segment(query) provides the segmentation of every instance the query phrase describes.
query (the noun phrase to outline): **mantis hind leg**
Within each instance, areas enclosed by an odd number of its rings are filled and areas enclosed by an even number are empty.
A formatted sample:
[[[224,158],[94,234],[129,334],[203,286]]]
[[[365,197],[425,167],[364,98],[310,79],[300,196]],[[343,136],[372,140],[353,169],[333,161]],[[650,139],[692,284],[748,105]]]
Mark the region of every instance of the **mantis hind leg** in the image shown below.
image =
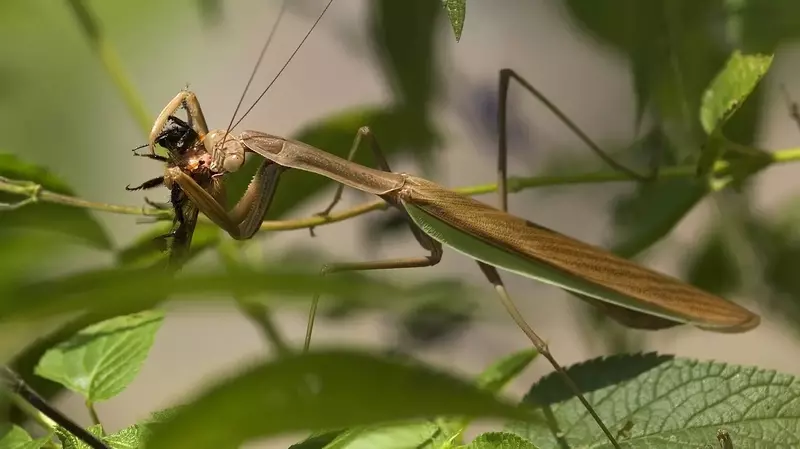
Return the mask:
[[[402,209],[400,209],[404,216],[415,239],[421,247],[429,252],[428,256],[405,258],[398,258],[350,263],[336,263],[325,265],[321,270],[321,276],[338,272],[409,268],[426,267],[438,264],[442,256],[442,247],[440,243],[434,240],[416,226],[409,215]],[[368,140],[376,159],[382,170],[391,172],[389,165],[376,139],[368,127],[360,128],[349,153],[348,160],[352,160],[363,139]],[[309,349],[316,312],[319,300],[318,293],[312,300],[312,304],[310,309],[304,346],[304,352]],[[340,184],[331,203],[320,215],[327,215],[338,202],[341,197],[344,185]]]
[[[495,267],[481,262],[477,261],[478,266],[486,278],[493,286],[503,306],[517,325],[529,339],[538,352],[543,355],[561,376],[568,387],[583,405],[615,448],[620,448],[615,438],[586,399],[579,388],[566,371],[557,361],[549,350],[547,343],[536,333],[526,321],[510,297],[500,275]],[[500,70],[499,91],[498,128],[499,133],[498,148],[498,191],[500,207],[504,212],[508,212],[507,165],[507,131],[506,127],[507,119],[507,99],[510,80],[515,79],[529,91],[543,102],[560,118],[572,128],[576,129],[559,110],[526,81],[510,69]],[[617,165],[614,161],[610,159],[610,164],[628,173],[626,168]],[[577,133],[586,141],[592,142],[579,129]],[[606,160],[606,155],[598,148],[596,152]],[[630,173],[638,177],[635,173]]]

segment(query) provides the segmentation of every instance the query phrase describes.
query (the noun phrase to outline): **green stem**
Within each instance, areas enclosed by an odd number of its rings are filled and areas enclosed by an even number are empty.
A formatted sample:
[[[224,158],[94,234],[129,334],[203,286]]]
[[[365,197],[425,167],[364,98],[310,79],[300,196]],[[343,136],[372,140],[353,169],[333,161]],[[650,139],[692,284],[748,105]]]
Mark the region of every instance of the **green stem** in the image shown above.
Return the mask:
[[[261,303],[250,301],[242,295],[234,294],[234,298],[239,306],[240,310],[260,329],[265,340],[269,342],[278,354],[280,356],[290,355],[291,350],[283,338],[280,332],[272,319],[269,308],[265,305]],[[239,255],[242,251],[242,244],[233,240],[225,240],[218,247],[218,251],[227,270],[232,271],[245,268],[239,260]]]
[[[93,402],[89,401],[91,400],[87,400],[86,399],[85,404],[89,413],[90,417],[91,420],[94,425],[98,425],[102,426],[102,424],[99,418],[99,416],[94,406]]]
[[[43,428],[49,430],[54,430],[58,428],[58,424],[34,407],[17,393],[13,393],[8,395],[12,402],[24,413],[32,419]]]
[[[71,196],[48,191],[38,184],[28,181],[13,180],[0,177],[0,192],[26,197],[25,203],[44,202],[120,214],[157,217],[167,219],[173,212],[143,207],[127,206],[93,202]],[[532,188],[554,186],[609,183],[614,182],[629,182],[634,181],[624,173],[608,171],[564,175],[509,178],[509,192],[517,192]],[[387,205],[383,200],[364,203],[343,211],[332,214],[326,217],[316,216],[285,220],[264,221],[261,227],[261,231],[284,231],[310,228],[343,221],[377,210],[385,209]],[[683,165],[661,169],[656,180],[687,178],[696,177],[696,165]],[[464,195],[474,196],[492,193],[498,189],[496,182],[452,189]],[[800,161],[800,148],[792,148],[772,153],[772,164],[780,164]],[[725,161],[717,161],[712,172],[720,175],[730,166]],[[200,217],[206,222],[206,217]]]
[[[116,87],[121,94],[129,110],[145,134],[149,133],[152,123],[151,119],[133,84],[127,76],[120,59],[114,48],[106,37],[100,24],[93,15],[83,0],[67,0],[82,31]]]

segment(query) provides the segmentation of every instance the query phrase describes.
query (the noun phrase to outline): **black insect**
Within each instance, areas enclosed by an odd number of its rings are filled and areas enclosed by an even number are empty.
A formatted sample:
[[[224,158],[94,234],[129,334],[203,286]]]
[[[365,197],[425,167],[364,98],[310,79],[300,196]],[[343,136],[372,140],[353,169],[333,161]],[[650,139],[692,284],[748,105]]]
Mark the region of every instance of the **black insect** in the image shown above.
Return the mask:
[[[170,205],[147,202],[158,209],[171,207],[174,212],[172,229],[166,234],[156,237],[156,240],[166,240],[166,250],[169,255],[169,264],[177,268],[186,259],[196,225],[199,210],[188,198],[179,185],[171,179],[169,169],[177,167],[190,176],[201,186],[213,194],[219,190],[218,182],[213,176],[209,167],[210,157],[196,132],[184,121],[171,115],[164,129],[154,141],[159,145],[168,150],[168,156],[147,153],[141,154],[134,151],[135,156],[144,157],[165,163],[165,175],[151,179],[135,187],[126,186],[126,190],[133,191],[165,186],[170,189]]]

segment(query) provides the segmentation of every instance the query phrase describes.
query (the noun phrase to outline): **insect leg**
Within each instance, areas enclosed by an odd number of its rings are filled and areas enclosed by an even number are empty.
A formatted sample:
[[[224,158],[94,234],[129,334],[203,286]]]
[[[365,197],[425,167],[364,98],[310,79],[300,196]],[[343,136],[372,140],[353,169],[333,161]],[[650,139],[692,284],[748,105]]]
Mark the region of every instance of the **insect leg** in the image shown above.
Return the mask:
[[[409,225],[410,230],[421,247],[429,252],[427,256],[408,258],[397,258],[374,261],[369,261],[349,263],[336,263],[325,265],[321,271],[321,276],[337,272],[426,267],[438,264],[441,259],[443,253],[441,244],[430,237],[417,227],[404,209],[398,208],[403,214]],[[347,160],[351,160],[364,139],[368,142],[381,169],[388,172],[392,171],[376,139],[369,128],[365,126],[359,129]],[[317,308],[320,294],[316,294],[312,300],[312,304],[310,309],[304,346],[304,351],[308,350],[310,343]],[[328,214],[341,197],[344,186],[340,184],[332,202],[321,215]]]
[[[175,167],[168,169],[170,177],[177,183],[192,202],[210,219],[235,239],[242,240],[251,238],[259,228],[276,190],[280,174],[285,168],[265,160],[260,166],[243,196],[230,212],[226,211],[224,206],[213,196],[199,185],[179,168]]]
[[[164,184],[164,175],[159,177],[153,178],[145,182],[138,186],[133,188],[128,185],[124,188],[128,191],[133,191],[145,189],[149,189],[165,185]]]
[[[376,161],[381,169],[390,173],[388,162],[383,154],[374,137],[371,130],[368,126],[362,126],[357,132],[348,154],[347,160],[352,162],[363,140],[367,140],[371,148]],[[327,207],[322,211],[314,214],[315,216],[328,217],[333,208],[340,202],[344,188],[344,184],[338,184],[337,188],[331,201]],[[314,235],[314,228],[313,226],[309,228],[312,238]]]
[[[187,111],[188,124],[198,135],[202,139],[208,132],[206,121],[199,102],[195,94],[187,89],[183,89],[166,105],[156,119],[150,133],[148,141],[150,154],[155,154],[155,142],[159,135],[166,125],[170,115],[173,115],[176,111],[182,107]]]
[[[574,133],[601,159],[612,168],[626,174],[633,179],[641,182],[650,181],[651,177],[641,175],[617,162],[603,150],[590,138],[557,107],[531,84],[512,69],[505,68],[499,71],[499,105],[498,120],[500,128],[500,151],[498,168],[502,171],[501,189],[505,192],[506,186],[505,176],[506,140],[505,130],[507,98],[510,80],[514,80],[543,104]]]

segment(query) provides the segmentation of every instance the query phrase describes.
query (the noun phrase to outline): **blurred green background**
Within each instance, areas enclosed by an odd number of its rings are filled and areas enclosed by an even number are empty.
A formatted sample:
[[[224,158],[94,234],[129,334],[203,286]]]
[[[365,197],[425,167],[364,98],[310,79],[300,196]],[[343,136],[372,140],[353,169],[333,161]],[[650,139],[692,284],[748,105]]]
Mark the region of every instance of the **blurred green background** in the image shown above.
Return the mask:
[[[359,126],[371,125],[397,170],[411,171],[453,187],[494,182],[497,70],[511,66],[538,87],[605,148],[641,172],[697,162],[704,137],[698,116],[702,93],[733,50],[777,52],[772,71],[725,129],[725,135],[738,143],[770,151],[796,147],[800,134],[786,107],[781,87],[800,99],[796,37],[800,30],[800,4],[789,0],[681,1],[580,0],[546,1],[469,2],[462,41],[456,44],[439,0],[337,2],[273,89],[240,127],[295,137],[331,152],[345,154]],[[277,15],[279,2],[202,0],[153,1],[5,0],[0,7],[0,152],[47,169],[77,196],[91,201],[142,206],[144,195],[123,190],[162,172],[158,163],[130,157],[130,149],[146,141],[144,114],[152,119],[172,96],[188,83],[198,95],[211,127],[227,124],[259,50]],[[624,183],[532,189],[514,195],[510,207],[519,215],[574,236],[609,247],[717,293],[724,294],[765,315],[760,329],[741,336],[716,336],[685,328],[653,335],[623,330],[559,291],[507,275],[508,286],[564,364],[615,351],[651,349],[797,372],[800,367],[781,352],[796,350],[800,318],[800,247],[794,165],[777,166],[709,196],[701,179],[677,179],[646,186]],[[355,304],[328,304],[320,331],[320,341],[409,350],[436,363],[472,370],[526,342],[498,308],[471,261],[448,252],[438,269],[375,274],[417,286],[419,294],[396,314],[354,313]],[[32,278],[111,264],[153,226],[136,222],[139,217],[36,205],[0,214],[0,236],[18,243],[0,248],[0,266],[15,276]],[[164,403],[210,373],[261,351],[256,333],[232,307],[182,307],[169,318],[140,380],[107,409],[121,425],[154,408],[140,393]],[[395,214],[380,213],[317,229],[313,240],[306,230],[259,234],[247,253],[257,261],[290,258],[317,267],[322,259],[360,260],[419,252]],[[516,176],[552,176],[608,170],[544,108],[520,89],[511,89],[511,169]],[[291,4],[249,97],[250,102],[279,69],[324,5],[310,0]],[[332,193],[331,181],[291,171],[284,176],[271,218],[307,216],[323,207]],[[277,310],[274,317],[292,343],[303,337],[304,311]],[[215,252],[209,250],[185,269],[218,263]],[[245,172],[233,182],[231,198],[250,180]],[[368,197],[347,191],[345,204],[356,205]],[[153,200],[166,201],[166,188],[146,193]],[[166,371],[176,378],[175,384],[159,381]],[[86,11],[100,28],[86,28]],[[131,84],[127,91],[119,89],[120,75]],[[99,54],[116,64],[110,73]],[[373,163],[366,151],[358,161]]]

